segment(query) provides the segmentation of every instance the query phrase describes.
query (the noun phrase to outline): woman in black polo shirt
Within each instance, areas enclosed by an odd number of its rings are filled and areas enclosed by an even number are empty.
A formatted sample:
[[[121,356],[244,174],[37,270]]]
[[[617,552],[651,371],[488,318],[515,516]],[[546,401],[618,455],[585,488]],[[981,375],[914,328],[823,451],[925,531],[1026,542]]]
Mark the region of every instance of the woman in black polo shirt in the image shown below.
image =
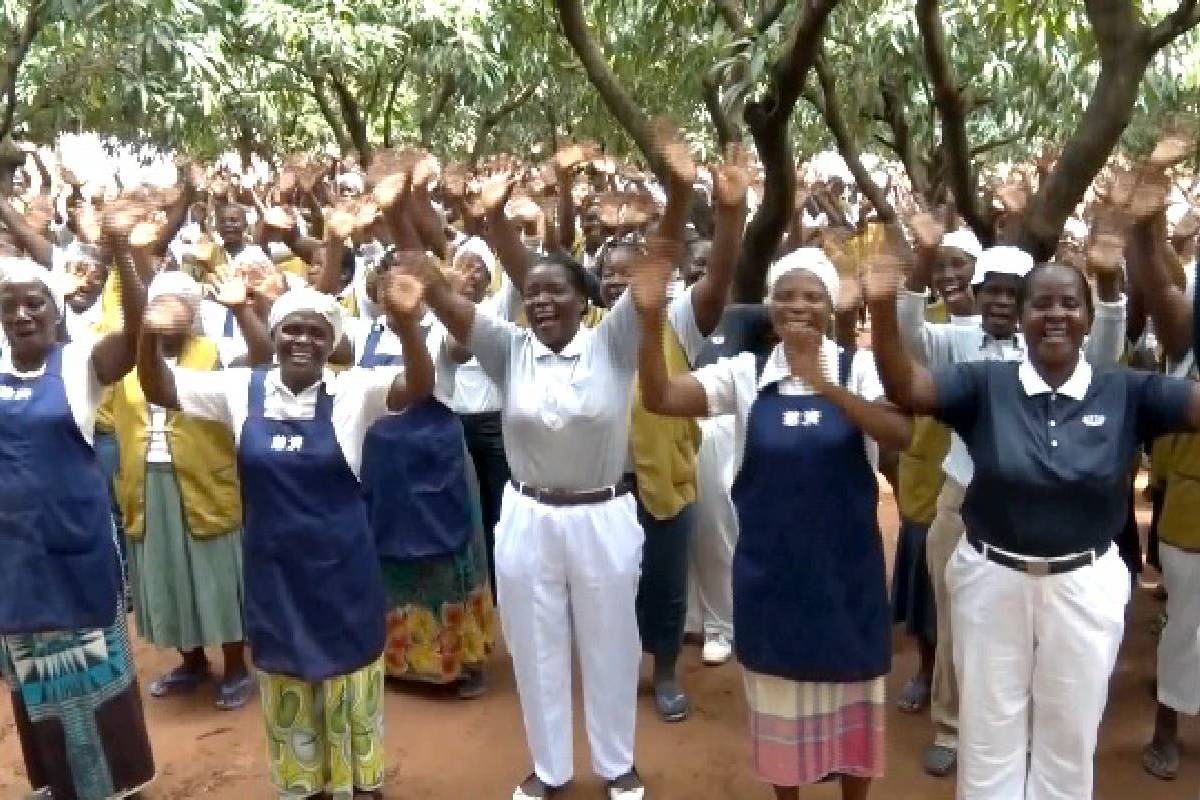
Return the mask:
[[[975,474],[962,507],[967,529],[946,570],[955,632],[954,659],[960,683],[959,800],[1034,798],[1091,799],[1096,736],[1122,634],[1130,586],[1128,572],[1112,544],[1125,522],[1128,479],[1139,444],[1165,432],[1200,427],[1200,385],[1123,367],[1095,374],[1080,352],[1093,318],[1092,292],[1083,273],[1061,264],[1040,264],[1025,279],[1019,308],[1029,356],[1023,363],[983,362],[957,365],[931,373],[904,352],[896,321],[895,297],[900,278],[897,260],[883,257],[874,266],[867,287],[873,322],[873,346],[887,397],[905,410],[936,417],[960,433],[975,463]]]

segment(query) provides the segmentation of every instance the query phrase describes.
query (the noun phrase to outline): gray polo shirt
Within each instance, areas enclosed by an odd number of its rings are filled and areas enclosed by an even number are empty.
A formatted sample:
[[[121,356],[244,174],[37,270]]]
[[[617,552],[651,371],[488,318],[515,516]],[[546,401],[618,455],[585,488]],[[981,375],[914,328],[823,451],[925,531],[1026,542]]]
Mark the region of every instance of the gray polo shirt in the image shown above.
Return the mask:
[[[625,472],[629,438],[629,409],[641,328],[628,290],[594,329],[582,328],[560,353],[554,353],[537,339],[533,332],[496,317],[477,307],[469,346],[482,367],[500,389],[503,407],[503,432],[512,479],[538,487],[581,491],[616,485]]]
[[[1139,444],[1186,427],[1186,411],[1192,390],[1192,382],[1121,367],[1096,374],[1081,356],[1073,375],[1057,390],[1052,390],[1028,362],[979,362],[955,365],[935,372],[938,408],[934,416],[954,429],[962,438],[974,462],[975,475],[966,493],[962,512],[968,533],[991,545],[1024,556],[1057,557],[1109,545],[1124,525],[1127,512],[1128,484]]]

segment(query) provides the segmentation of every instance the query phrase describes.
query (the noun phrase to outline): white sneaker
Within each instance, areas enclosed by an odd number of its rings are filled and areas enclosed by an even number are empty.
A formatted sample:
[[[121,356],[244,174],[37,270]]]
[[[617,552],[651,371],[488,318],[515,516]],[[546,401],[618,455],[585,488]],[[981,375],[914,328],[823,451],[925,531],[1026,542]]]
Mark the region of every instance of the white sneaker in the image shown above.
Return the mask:
[[[702,660],[705,665],[716,666],[722,665],[729,661],[732,655],[732,645],[729,639],[722,634],[708,634],[705,638],[705,642],[702,652]]]

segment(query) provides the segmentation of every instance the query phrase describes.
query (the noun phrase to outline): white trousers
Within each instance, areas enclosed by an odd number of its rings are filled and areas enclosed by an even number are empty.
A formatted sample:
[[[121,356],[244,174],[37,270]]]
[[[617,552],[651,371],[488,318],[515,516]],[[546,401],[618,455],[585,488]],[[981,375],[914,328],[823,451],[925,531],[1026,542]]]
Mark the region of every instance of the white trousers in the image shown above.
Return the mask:
[[[1200,713],[1200,553],[1189,552],[1160,541],[1160,554],[1164,585],[1167,591],[1167,623],[1162,631],[1158,649],[1157,666],[1158,701],[1177,712],[1193,715]]]
[[[1130,576],[1114,545],[1093,564],[1057,576],[1033,577],[989,561],[964,539],[959,543],[946,570],[954,627],[954,659],[959,683],[960,701],[957,798],[970,800],[1092,800],[1094,757],[1098,730],[1123,633],[1126,605],[1130,595]]]
[[[551,508],[507,486],[496,531],[495,557],[499,611],[506,641],[511,652],[529,749],[537,776],[548,786],[560,786],[573,778],[572,665],[572,621],[581,664],[586,721],[594,773],[607,781],[625,774],[633,767],[637,689],[641,651],[635,607],[644,536],[637,519],[634,495],[628,494],[600,504]]]
[[[697,463],[698,493],[690,548],[689,585],[694,587],[689,600],[688,631],[702,631],[706,635],[722,635],[729,639],[733,638],[732,609],[731,566],[738,534],[734,507],[730,494],[734,476],[735,444],[735,431],[733,414],[699,421],[702,437]]]

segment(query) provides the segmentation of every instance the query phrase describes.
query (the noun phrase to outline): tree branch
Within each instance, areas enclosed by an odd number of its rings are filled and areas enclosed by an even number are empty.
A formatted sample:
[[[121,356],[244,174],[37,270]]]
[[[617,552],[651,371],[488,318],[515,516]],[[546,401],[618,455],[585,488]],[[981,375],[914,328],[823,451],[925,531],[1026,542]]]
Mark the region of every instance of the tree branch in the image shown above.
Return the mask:
[[[33,41],[43,24],[43,16],[48,0],[31,0],[23,25],[12,39],[4,58],[3,71],[0,75],[0,95],[4,98],[5,106],[3,116],[0,120],[0,139],[9,135],[13,127],[18,100],[16,88],[19,70],[27,55]]]
[[[929,189],[929,177],[915,153],[912,132],[905,110],[904,100],[900,96],[899,90],[885,78],[880,79],[880,88],[883,105],[883,120],[891,129],[893,137],[892,142],[881,136],[875,137],[896,153],[905,169],[914,192],[926,197]]]
[[[787,6],[788,0],[764,0],[755,19],[754,25],[760,34],[765,32],[778,18]]]
[[[325,83],[324,79],[313,74],[309,74],[311,89],[319,110],[332,132],[340,150],[344,155],[349,149],[349,141],[340,117],[336,114],[325,91]]]
[[[739,0],[713,0],[716,10],[731,31],[740,35],[750,35],[744,19],[744,10]]]
[[[720,99],[720,85],[714,70],[708,70],[702,77],[703,101],[715,128],[718,142],[723,149],[728,143],[741,139],[737,126],[723,108]]]
[[[789,134],[789,122],[823,38],[828,18],[839,0],[808,0],[794,26],[786,51],[771,67],[768,88],[763,98],[747,105],[744,115],[765,172],[764,192],[760,208],[750,223],[743,241],[738,272],[735,278],[735,296],[742,302],[758,302],[763,295],[766,270],[775,257],[780,241],[795,212],[796,170]]]
[[[359,155],[360,163],[365,167],[370,165],[372,154],[372,146],[370,142],[367,127],[367,123],[357,100],[343,79],[338,75],[331,73],[329,80],[332,86],[352,142]]]
[[[533,95],[539,84],[531,84],[493,111],[484,114],[481,118],[477,128],[476,137],[470,155],[470,163],[473,167],[478,161],[482,153],[488,135],[500,121],[514,112],[528,101]]]
[[[932,85],[934,100],[941,121],[942,143],[949,171],[949,181],[959,212],[982,243],[989,244],[994,240],[992,220],[981,205],[966,129],[966,106],[948,58],[939,0],[917,0],[916,14],[927,69]]]
[[[399,86],[403,79],[405,70],[403,66],[393,78],[385,104],[384,115],[384,121],[383,140],[385,149],[393,147],[392,134],[392,129],[394,106]]]
[[[882,188],[876,184],[862,163],[860,150],[849,130],[837,98],[835,81],[823,54],[816,59],[813,68],[817,77],[823,102],[815,105],[823,117],[837,145],[838,150],[863,194],[867,197],[875,208],[882,223],[896,222],[896,215]]]
[[[622,85],[608,64],[602,49],[593,37],[587,24],[581,0],[555,0],[563,32],[584,68],[589,80],[614,118],[628,134],[644,156],[652,172],[664,183],[670,178],[664,161],[656,149],[650,120]]]
[[[422,117],[419,127],[422,147],[429,149],[431,145],[433,132],[440,118],[445,111],[457,90],[457,78],[453,72],[444,72],[439,79],[437,87],[426,112]]]
[[[1168,45],[1175,39],[1200,24],[1200,2],[1196,0],[1180,0],[1179,6],[1151,29],[1150,36],[1151,45],[1156,51]]]

